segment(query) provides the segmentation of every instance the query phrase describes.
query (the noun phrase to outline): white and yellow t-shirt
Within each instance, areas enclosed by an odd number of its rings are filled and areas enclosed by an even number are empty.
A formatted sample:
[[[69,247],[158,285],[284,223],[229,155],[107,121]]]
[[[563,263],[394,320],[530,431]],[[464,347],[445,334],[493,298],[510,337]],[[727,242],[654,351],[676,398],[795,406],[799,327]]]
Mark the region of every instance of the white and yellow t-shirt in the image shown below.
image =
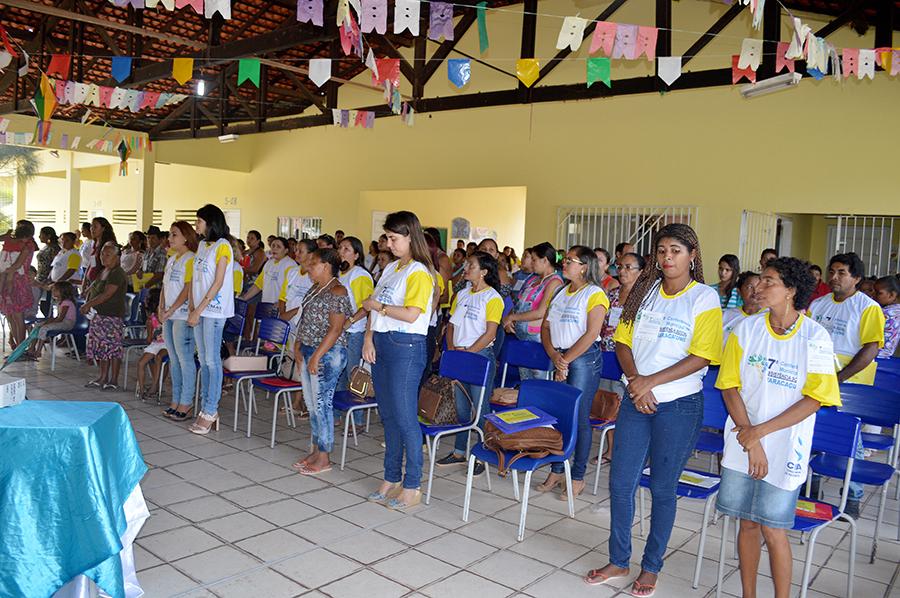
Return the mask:
[[[53,259],[51,263],[50,278],[51,282],[58,282],[63,275],[70,269],[74,270],[73,275],[67,280],[73,282],[81,279],[80,272],[82,258],[78,250],[74,249],[60,251]]]
[[[588,314],[596,307],[601,306],[607,310],[609,309],[609,300],[602,288],[592,284],[587,284],[575,292],[571,292],[571,285],[567,285],[553,297],[548,308],[546,319],[549,325],[551,342],[554,347],[560,349],[567,349],[571,347],[587,332]]]
[[[301,267],[295,265],[288,269],[285,275],[279,295],[278,300],[285,302],[285,309],[289,311],[300,307],[306,294],[313,285],[312,281],[307,273],[301,272]]]
[[[768,313],[760,313],[741,320],[729,337],[716,383],[718,389],[736,388],[740,391],[751,425],[758,425],[777,416],[806,396],[818,401],[824,406],[837,406],[841,404],[837,378],[833,366],[834,356],[831,339],[823,327],[802,314],[790,331],[783,335],[777,334],[771,327]],[[812,415],[793,426],[769,434],[760,440],[769,464],[765,482],[791,492],[806,481],[815,417]],[[722,466],[747,475],[749,457],[737,441],[733,420],[729,416],[725,428],[725,442]]]
[[[375,332],[400,332],[427,335],[433,301],[434,277],[428,268],[420,262],[412,260],[404,266],[398,261],[392,262],[386,266],[372,294],[378,302],[385,305],[420,308],[421,312],[415,321],[408,323],[374,311],[370,313],[371,329]]]
[[[690,355],[710,360],[711,364],[718,364],[722,353],[722,311],[716,290],[692,280],[685,289],[673,295],[667,295],[661,286],[646,299],[633,322],[620,322],[612,339],[631,348],[638,373],[644,376],[651,375],[675,364]],[[651,390],[658,402],[668,402],[700,391],[707,367],[685,377],[655,387]]]
[[[265,264],[262,271],[257,277],[254,285],[262,291],[261,301],[267,303],[276,303],[285,280],[285,273],[291,268],[296,266],[296,262],[292,259],[288,257],[284,257],[279,260],[273,258],[268,260]]]
[[[368,298],[372,295],[374,288],[374,283],[372,278],[368,271],[357,265],[355,265],[346,272],[341,274],[339,278],[340,282],[344,285],[347,290],[352,310],[354,314],[359,310],[364,300]],[[352,324],[347,330],[348,333],[361,333],[365,332],[366,326],[366,318],[364,317]]]
[[[240,295],[243,287],[244,272],[243,268],[237,260],[232,262],[232,272],[234,288],[236,295]]]
[[[462,348],[467,348],[474,344],[486,331],[488,322],[493,322],[499,325],[501,321],[504,306],[502,297],[493,287],[487,287],[477,292],[473,292],[470,284],[464,288],[453,298],[450,309],[450,322],[453,326],[453,345]]]
[[[728,338],[735,327],[746,318],[751,316],[751,314],[747,314],[741,306],[736,308],[729,308],[723,311],[723,347],[727,342]]]
[[[438,297],[443,294],[445,287],[445,283],[442,276],[437,272],[434,277],[435,283],[438,288]],[[429,321],[429,327],[433,327],[437,325],[439,315],[443,306],[439,306],[432,311]]]
[[[828,331],[834,344],[834,353],[841,368],[847,365],[866,343],[877,342],[879,348],[884,346],[885,317],[882,309],[874,300],[860,292],[856,292],[841,302],[835,301],[833,293],[819,298],[812,302],[809,309],[811,317]],[[868,385],[873,385],[877,366],[874,360],[867,367],[850,378],[846,382]]]
[[[226,319],[234,316],[234,296],[233,277],[231,273],[231,264],[234,260],[231,246],[227,239],[222,238],[213,243],[204,241],[200,243],[194,259],[194,266],[192,276],[192,293],[194,305],[199,305],[215,281],[217,265],[221,258],[227,258],[227,266],[221,287],[216,295],[202,313],[203,317]]]
[[[190,284],[192,280],[195,254],[187,250],[180,258],[176,255],[169,257],[166,263],[163,276],[163,289],[165,302],[164,309],[167,310],[171,308],[186,284]],[[189,302],[186,298],[169,319],[176,320],[187,320],[189,313]]]

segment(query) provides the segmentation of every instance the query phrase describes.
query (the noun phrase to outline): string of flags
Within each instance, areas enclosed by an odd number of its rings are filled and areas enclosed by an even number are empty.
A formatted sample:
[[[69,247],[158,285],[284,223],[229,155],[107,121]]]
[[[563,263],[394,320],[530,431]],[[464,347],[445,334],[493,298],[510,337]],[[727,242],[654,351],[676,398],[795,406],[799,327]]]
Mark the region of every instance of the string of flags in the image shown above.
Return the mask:
[[[108,129],[102,137],[93,139],[85,143],[83,147],[99,152],[110,153],[117,152],[121,158],[127,147],[126,161],[134,152],[152,149],[152,142],[144,135],[133,134],[125,135],[118,133],[112,136],[113,129]],[[0,117],[0,145],[13,145],[26,146],[36,144],[48,148],[54,139],[53,133],[47,131],[42,141],[36,132],[13,132],[8,130],[11,123],[10,119]],[[75,150],[80,149],[82,139],[79,135],[70,137],[66,132],[58,136],[58,149],[67,150]],[[127,174],[127,164],[125,173],[122,173],[120,161],[120,174]]]

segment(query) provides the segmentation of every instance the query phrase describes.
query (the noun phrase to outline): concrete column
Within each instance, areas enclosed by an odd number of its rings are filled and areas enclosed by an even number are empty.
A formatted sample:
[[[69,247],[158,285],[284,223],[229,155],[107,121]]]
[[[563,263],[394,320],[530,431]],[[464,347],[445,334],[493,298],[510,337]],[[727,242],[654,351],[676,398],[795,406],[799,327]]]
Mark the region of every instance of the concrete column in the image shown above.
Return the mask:
[[[22,177],[14,176],[13,179],[13,197],[15,204],[15,221],[25,219],[26,215],[26,199],[27,183]]]
[[[80,225],[80,194],[81,184],[80,171],[74,166],[75,152],[67,152],[68,156],[65,167],[66,177],[67,220],[64,224],[64,231],[78,232]]]
[[[139,177],[140,185],[140,191],[139,202],[137,206],[137,220],[140,230],[146,231],[153,222],[154,190],[155,166],[155,148],[153,149],[145,149],[143,162]]]

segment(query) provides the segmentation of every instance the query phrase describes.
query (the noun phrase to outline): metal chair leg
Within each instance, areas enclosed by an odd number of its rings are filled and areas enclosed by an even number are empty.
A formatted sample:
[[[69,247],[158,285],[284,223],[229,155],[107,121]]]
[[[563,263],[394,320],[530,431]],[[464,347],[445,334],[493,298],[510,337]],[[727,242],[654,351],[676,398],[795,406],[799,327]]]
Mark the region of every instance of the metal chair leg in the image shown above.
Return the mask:
[[[715,495],[713,493],[705,502],[699,545],[692,584],[693,589],[697,589],[699,585],[700,572],[704,555],[704,551],[708,525],[709,515]]]
[[[572,487],[571,470],[569,460],[567,459],[563,461],[566,483],[567,493],[566,491],[568,508],[570,518],[575,518],[574,505],[574,498],[572,490],[571,492]]]
[[[723,525],[719,554],[719,559],[717,569],[716,598],[721,598],[724,573],[724,567],[725,551],[730,520],[729,516],[725,515],[722,519]]]
[[[604,452],[607,428],[601,431],[600,442],[597,457],[597,467],[595,473],[595,477],[593,489],[593,495],[597,495],[599,487],[600,475],[602,467],[603,452]]]
[[[644,510],[644,491],[643,487],[639,487],[638,491],[639,499],[639,533],[641,537],[645,536]]]
[[[343,431],[342,435],[343,437],[341,457],[340,470],[343,471],[345,466],[346,455],[347,449],[349,425],[349,421],[352,417],[351,411],[345,412]]]
[[[463,515],[462,517],[463,521],[467,522],[469,517],[470,502],[472,489],[475,460],[474,454],[469,459],[467,467],[467,475],[463,509]]]
[[[520,501],[520,494],[519,487],[517,470],[512,470],[512,478],[514,493],[514,497],[516,501]]]
[[[533,472],[532,470],[528,470],[525,475],[524,483],[523,487],[521,504],[520,519],[517,538],[517,541],[521,542],[524,538],[525,528],[525,523],[527,515],[528,502],[530,491],[531,478]]]

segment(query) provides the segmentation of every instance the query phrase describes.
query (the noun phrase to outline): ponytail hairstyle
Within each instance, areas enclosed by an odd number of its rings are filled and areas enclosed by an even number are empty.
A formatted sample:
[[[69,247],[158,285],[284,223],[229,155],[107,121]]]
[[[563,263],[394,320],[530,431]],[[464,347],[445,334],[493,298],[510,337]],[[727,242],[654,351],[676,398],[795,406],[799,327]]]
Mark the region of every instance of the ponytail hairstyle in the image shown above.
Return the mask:
[[[486,271],[485,277],[485,283],[495,290],[499,292],[501,284],[498,271],[498,261],[489,254],[482,251],[476,251],[470,258],[477,260],[479,268]]]
[[[648,260],[629,294],[622,311],[620,322],[633,323],[638,312],[648,297],[652,297],[662,283],[663,271],[659,268],[657,259],[653,258]],[[678,223],[671,223],[661,228],[654,234],[651,247],[655,251],[662,239],[674,239],[687,248],[689,252],[695,251],[695,257],[692,261],[692,267],[690,271],[691,279],[705,285],[702,260],[699,243],[696,233],[689,225]]]
[[[584,277],[588,283],[602,288],[601,277],[599,265],[599,261],[591,248],[581,245],[575,245],[568,250],[575,253],[580,261],[586,266],[586,271]]]
[[[357,266],[364,268],[365,270],[365,251],[362,243],[360,239],[354,236],[346,236],[341,239],[340,243],[348,242],[352,249],[357,255],[356,260],[349,267]]]
[[[555,248],[548,242],[543,242],[531,248],[532,256],[534,260],[545,259],[549,262],[550,266],[556,269],[557,265],[557,254]]]
[[[720,287],[723,296],[729,296],[733,289],[740,286],[737,281],[740,274],[740,265],[739,258],[733,254],[725,254],[720,258],[719,263],[725,262],[732,270],[731,278],[727,283]]]
[[[414,213],[407,211],[398,211],[388,215],[383,226],[384,230],[409,237],[411,258],[425,266],[431,274],[435,274],[431,256],[419,219]]]

